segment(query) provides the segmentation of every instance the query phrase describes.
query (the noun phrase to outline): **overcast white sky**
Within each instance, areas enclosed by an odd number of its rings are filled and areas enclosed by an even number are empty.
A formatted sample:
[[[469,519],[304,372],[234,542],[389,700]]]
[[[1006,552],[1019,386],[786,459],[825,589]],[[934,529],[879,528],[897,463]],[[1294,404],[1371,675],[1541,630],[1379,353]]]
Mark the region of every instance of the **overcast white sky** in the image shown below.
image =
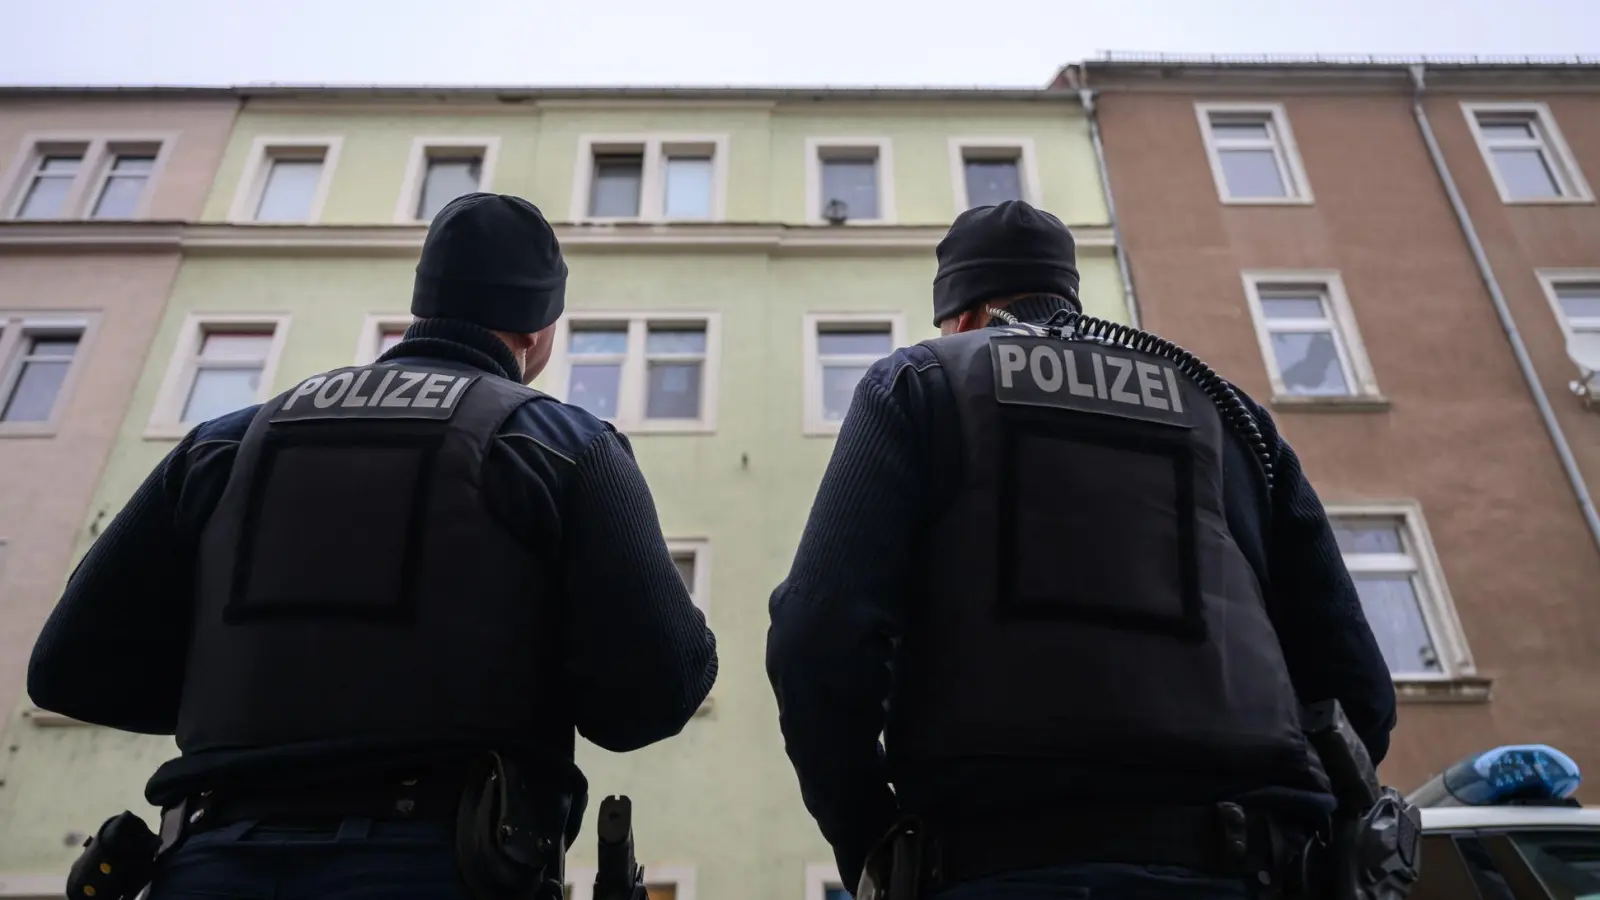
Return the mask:
[[[607,85],[930,85],[1041,86],[1062,65],[1109,49],[1175,52],[1370,53],[1600,55],[1600,0],[1096,0],[572,0],[0,0],[0,84],[245,84],[249,83]]]

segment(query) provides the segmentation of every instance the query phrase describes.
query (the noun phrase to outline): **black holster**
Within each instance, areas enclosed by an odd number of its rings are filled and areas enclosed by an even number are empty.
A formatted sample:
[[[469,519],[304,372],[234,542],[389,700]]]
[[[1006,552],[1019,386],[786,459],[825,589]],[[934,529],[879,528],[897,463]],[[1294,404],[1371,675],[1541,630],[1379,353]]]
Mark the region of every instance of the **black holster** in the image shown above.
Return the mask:
[[[147,885],[153,876],[157,854],[162,842],[149,828],[144,821],[130,811],[126,811],[104,822],[96,835],[87,839],[83,845],[84,851],[71,867],[66,884],[66,897],[94,897],[98,900],[131,900]]]
[[[562,900],[564,892],[564,861],[571,818],[581,818],[583,800],[552,790],[534,790],[521,767],[497,753],[488,753],[471,766],[464,786],[456,826],[456,855],[460,876],[476,900]]]

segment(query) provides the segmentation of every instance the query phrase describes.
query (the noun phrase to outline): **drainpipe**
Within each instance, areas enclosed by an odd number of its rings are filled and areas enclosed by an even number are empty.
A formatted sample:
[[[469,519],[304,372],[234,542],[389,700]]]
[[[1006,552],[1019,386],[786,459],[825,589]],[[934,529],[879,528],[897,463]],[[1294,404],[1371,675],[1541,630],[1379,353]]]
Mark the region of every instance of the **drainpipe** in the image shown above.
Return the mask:
[[[1080,100],[1090,127],[1091,138],[1114,242],[1113,253],[1117,260],[1123,287],[1125,305],[1132,327],[1142,328],[1140,311],[1134,290],[1129,264],[1116,210],[1098,122],[1095,91],[1084,86],[1078,91]],[[1087,72],[1083,72],[1081,83],[1087,85]]]
[[[1600,521],[1589,491],[1558,422],[1465,206],[1450,173],[1423,107],[1423,96],[1425,91],[1424,65],[1409,66],[1414,91],[1412,108],[1434,166],[1443,184],[1457,219],[1522,373],[1578,502],[1596,546],[1600,549]]]

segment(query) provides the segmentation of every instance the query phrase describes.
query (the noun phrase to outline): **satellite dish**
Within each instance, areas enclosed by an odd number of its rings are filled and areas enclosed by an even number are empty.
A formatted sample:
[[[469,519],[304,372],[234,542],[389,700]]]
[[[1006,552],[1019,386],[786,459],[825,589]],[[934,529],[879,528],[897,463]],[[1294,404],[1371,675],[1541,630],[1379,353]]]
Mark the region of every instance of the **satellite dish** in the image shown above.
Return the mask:
[[[1566,348],[1570,359],[1577,365],[1580,371],[1580,379],[1570,383],[1569,387],[1574,394],[1583,398],[1587,407],[1596,401],[1596,388],[1600,386],[1594,383],[1596,374],[1600,369],[1600,332],[1576,331],[1570,333]]]
[[[1570,358],[1583,372],[1587,376],[1600,371],[1600,332],[1576,331],[1571,333],[1567,342],[1567,351]]]
[[[848,204],[838,199],[830,199],[823,209],[823,216],[831,225],[842,225],[848,220]]]

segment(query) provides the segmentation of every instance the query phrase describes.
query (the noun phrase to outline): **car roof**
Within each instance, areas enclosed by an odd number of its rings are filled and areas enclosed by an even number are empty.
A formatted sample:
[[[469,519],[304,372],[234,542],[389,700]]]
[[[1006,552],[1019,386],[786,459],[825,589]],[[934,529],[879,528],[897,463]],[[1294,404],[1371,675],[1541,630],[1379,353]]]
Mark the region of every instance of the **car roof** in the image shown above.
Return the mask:
[[[1421,808],[1423,831],[1438,831],[1486,828],[1528,828],[1532,827],[1600,830],[1600,807],[1534,806],[1465,806],[1455,807]]]

